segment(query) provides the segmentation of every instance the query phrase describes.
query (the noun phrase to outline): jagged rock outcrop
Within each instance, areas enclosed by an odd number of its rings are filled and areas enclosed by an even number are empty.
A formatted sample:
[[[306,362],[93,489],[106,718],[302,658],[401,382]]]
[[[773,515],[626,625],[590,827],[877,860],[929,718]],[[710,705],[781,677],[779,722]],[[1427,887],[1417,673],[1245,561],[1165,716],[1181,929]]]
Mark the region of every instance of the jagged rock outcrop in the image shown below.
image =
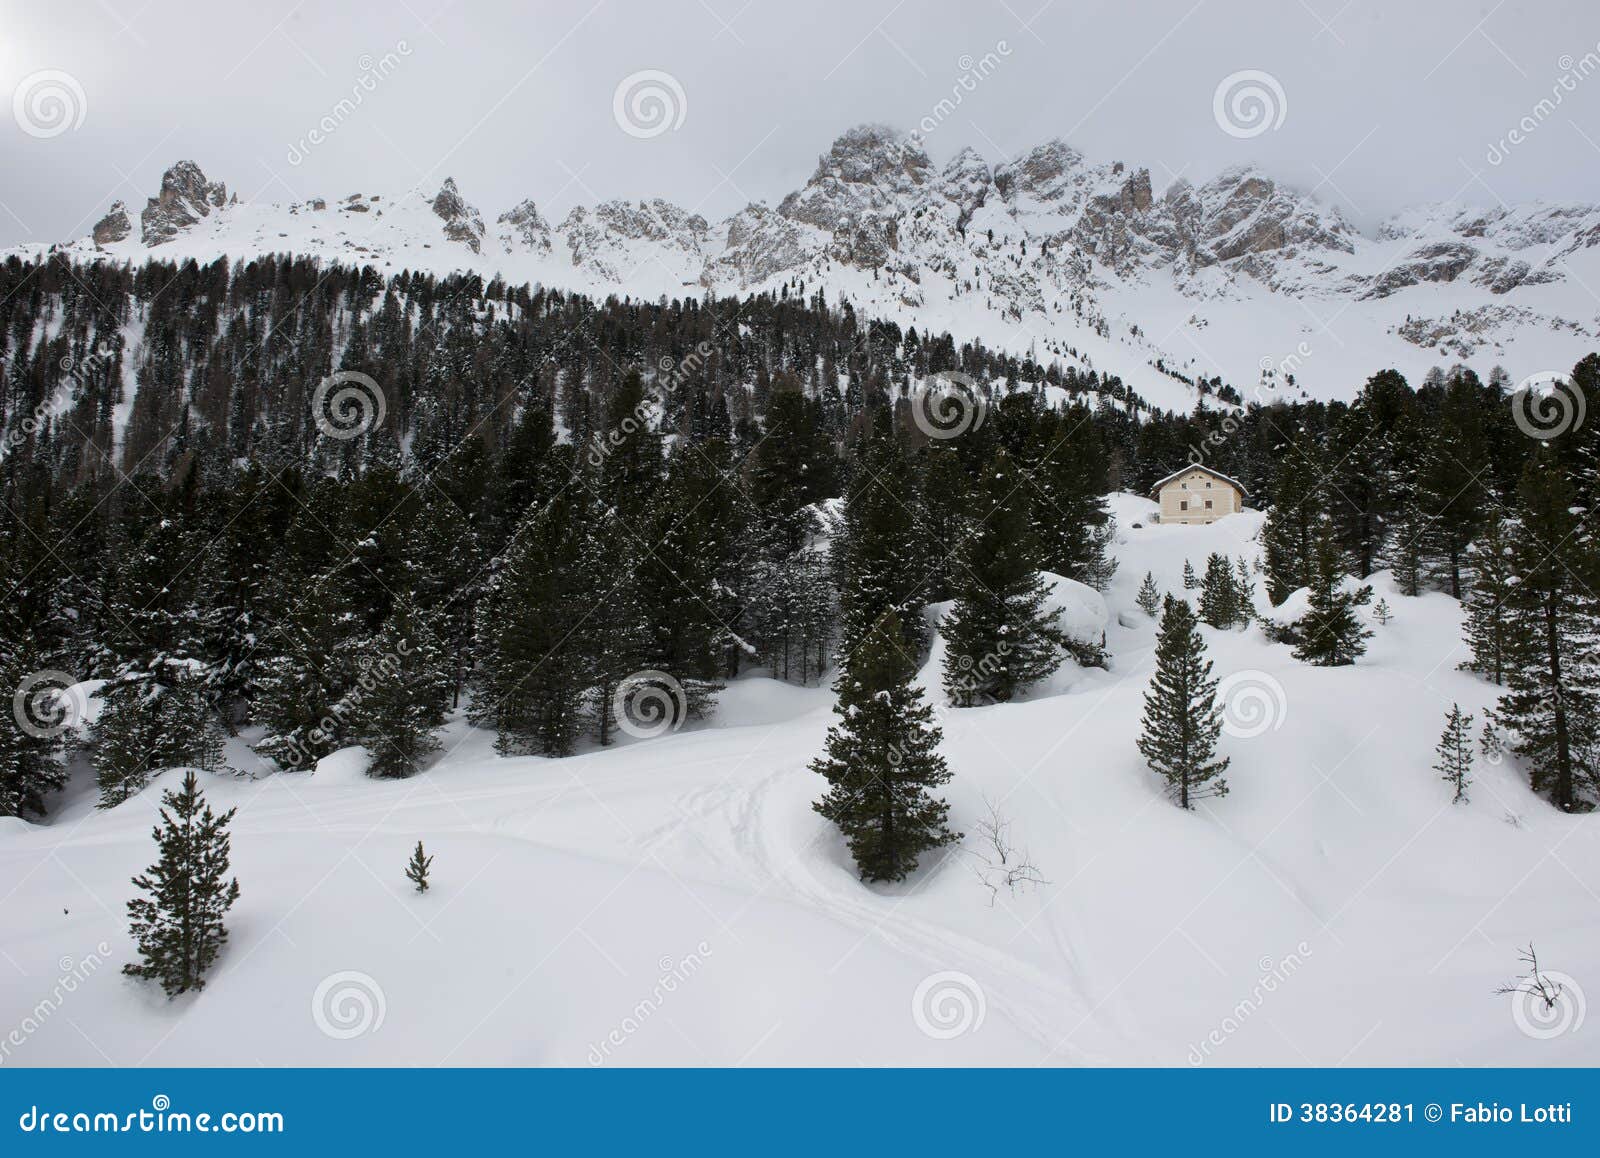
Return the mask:
[[[510,253],[519,251],[549,254],[552,248],[550,227],[531,199],[525,199],[512,209],[500,215],[496,222],[500,229],[498,236],[504,251]]]
[[[159,196],[149,199],[141,215],[141,238],[146,246],[155,246],[168,242],[209,214],[227,203],[226,187],[220,182],[208,182],[200,168],[192,161],[181,161],[164,172]]]
[[[132,227],[124,202],[119,200],[114,202],[107,214],[96,223],[92,231],[92,238],[98,246],[123,240],[131,233]]]
[[[704,264],[710,227],[704,218],[661,199],[637,202],[609,201],[590,209],[575,208],[558,229],[565,236],[573,265],[583,267],[610,281],[623,285],[629,275],[648,262],[658,262],[677,272],[681,283],[698,284]]]
[[[443,232],[447,239],[465,244],[475,253],[479,253],[485,229],[478,211],[462,198],[452,178],[446,178],[431,204],[432,210],[443,222]]]
[[[758,284],[787,271],[801,266],[813,257],[814,249],[806,230],[765,205],[751,204],[726,222],[725,242],[722,251],[708,261],[701,277],[701,283],[708,286],[725,285],[742,286]]]
[[[1198,300],[1249,295],[1258,287],[1280,294],[1380,299],[1422,285],[1452,283],[1498,296],[1571,276],[1565,260],[1600,244],[1600,206],[1577,204],[1476,208],[1432,205],[1396,215],[1373,238],[1360,236],[1337,210],[1253,167],[1232,168],[1203,183],[1177,178],[1160,188],[1148,169],[1118,161],[1092,162],[1062,140],[1051,140],[993,168],[974,148],[961,149],[937,167],[921,141],[884,125],[861,125],[844,133],[820,156],[810,178],[775,207],[751,204],[717,225],[664,199],[616,200],[574,209],[556,226],[528,199],[497,217],[492,241],[478,212],[447,179],[434,196],[412,195],[380,204],[377,194],[304,202],[298,234],[271,217],[272,206],[248,207],[237,237],[218,228],[218,249],[280,244],[403,258],[437,245],[439,235],[486,259],[567,259],[584,281],[629,290],[639,282],[739,292],[792,276],[827,281],[841,265],[870,274],[875,297],[912,306],[970,296],[1010,316],[1068,311],[1094,319],[1097,299],[1120,286],[1164,286]],[[161,245],[228,203],[225,189],[188,161],[172,167],[141,216],[143,243]],[[93,229],[95,245],[134,244],[128,212],[119,202]],[[325,204],[336,211],[319,226],[303,220]],[[1486,315],[1490,329],[1509,315]]]
[[[839,261],[865,269],[886,264],[899,247],[900,217],[920,200],[937,173],[921,144],[883,125],[865,125],[845,132],[819,160],[816,171],[805,187],[787,196],[777,210],[786,218],[832,233],[831,255]]]

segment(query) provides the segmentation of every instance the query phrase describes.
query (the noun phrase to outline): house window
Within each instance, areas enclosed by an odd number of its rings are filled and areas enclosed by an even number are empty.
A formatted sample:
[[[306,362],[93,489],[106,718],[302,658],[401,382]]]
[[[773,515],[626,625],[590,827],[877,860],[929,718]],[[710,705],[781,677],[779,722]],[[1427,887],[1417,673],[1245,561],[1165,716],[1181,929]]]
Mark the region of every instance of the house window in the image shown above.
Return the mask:
[[[1180,501],[1180,510],[1187,511],[1188,507],[1188,504],[1186,500],[1182,500],[1184,501]]]
[[[1208,499],[1205,502],[1205,509],[1211,509],[1213,505],[1212,500]]]
[[[1205,485],[1207,489],[1210,489],[1212,485],[1210,481],[1207,481]]]

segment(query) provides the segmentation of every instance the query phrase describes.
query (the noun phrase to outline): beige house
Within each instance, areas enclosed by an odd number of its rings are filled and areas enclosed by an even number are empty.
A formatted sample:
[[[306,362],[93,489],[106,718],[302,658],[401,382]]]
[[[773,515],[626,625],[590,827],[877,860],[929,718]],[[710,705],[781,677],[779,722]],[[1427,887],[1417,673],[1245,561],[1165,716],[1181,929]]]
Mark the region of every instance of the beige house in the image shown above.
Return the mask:
[[[1153,489],[1151,496],[1159,505],[1158,523],[1209,524],[1222,517],[1242,510],[1245,496],[1244,488],[1235,480],[1208,467],[1191,464],[1160,480]]]

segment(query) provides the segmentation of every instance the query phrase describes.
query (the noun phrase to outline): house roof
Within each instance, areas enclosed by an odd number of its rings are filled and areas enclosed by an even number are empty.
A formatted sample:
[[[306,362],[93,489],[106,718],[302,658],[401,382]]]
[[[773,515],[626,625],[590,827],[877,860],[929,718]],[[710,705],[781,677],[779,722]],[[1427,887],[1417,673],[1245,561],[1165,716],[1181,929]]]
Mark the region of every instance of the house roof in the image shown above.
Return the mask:
[[[1158,498],[1160,490],[1170,482],[1197,469],[1236,488],[1242,497],[1247,496],[1246,488],[1237,480],[1203,464],[1190,463],[1155,482],[1151,490],[1151,498]]]

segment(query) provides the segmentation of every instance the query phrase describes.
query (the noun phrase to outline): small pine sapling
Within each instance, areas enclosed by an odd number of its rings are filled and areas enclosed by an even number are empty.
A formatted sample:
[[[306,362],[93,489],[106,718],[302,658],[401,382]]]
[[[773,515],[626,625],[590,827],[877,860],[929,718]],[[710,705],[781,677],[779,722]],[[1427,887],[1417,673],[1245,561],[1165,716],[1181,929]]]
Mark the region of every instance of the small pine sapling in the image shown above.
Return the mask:
[[[1472,714],[1463,714],[1458,704],[1452,704],[1443,733],[1436,748],[1437,758],[1434,768],[1454,789],[1453,804],[1469,803],[1467,790],[1471,782],[1470,775],[1473,757],[1471,747],[1471,726],[1473,719]]]
[[[1152,573],[1147,571],[1136,598],[1137,604],[1144,613],[1153,618],[1158,614],[1161,606],[1161,594],[1157,586]]]
[[[424,853],[423,843],[419,839],[405,870],[405,876],[415,885],[417,893],[427,893],[429,886],[429,873],[433,857]]]

